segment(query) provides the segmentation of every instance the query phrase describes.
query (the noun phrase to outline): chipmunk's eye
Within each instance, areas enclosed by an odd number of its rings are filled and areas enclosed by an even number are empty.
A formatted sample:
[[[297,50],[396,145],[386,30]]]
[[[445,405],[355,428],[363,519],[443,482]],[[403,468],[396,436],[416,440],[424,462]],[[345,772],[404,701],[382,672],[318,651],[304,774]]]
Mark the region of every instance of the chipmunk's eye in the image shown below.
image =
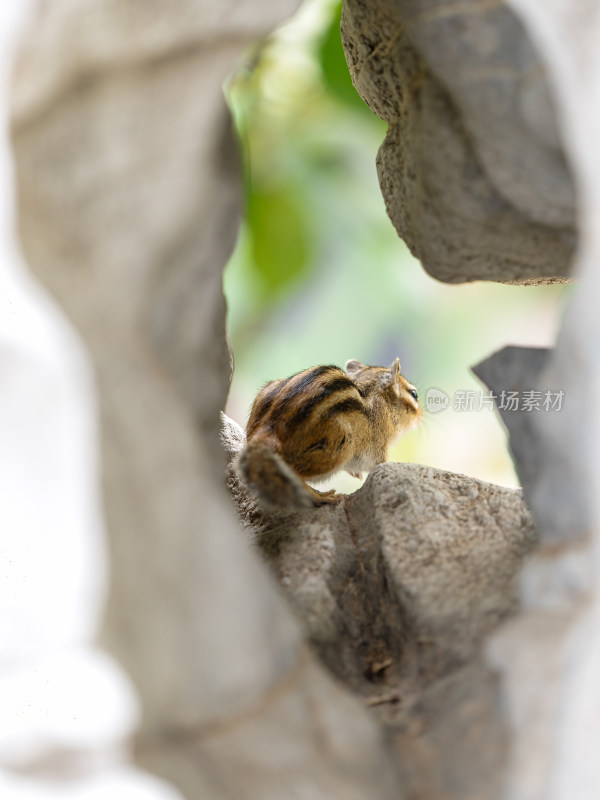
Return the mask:
[[[409,393],[415,400],[418,400],[418,394],[416,390],[417,389],[411,389],[410,388]]]

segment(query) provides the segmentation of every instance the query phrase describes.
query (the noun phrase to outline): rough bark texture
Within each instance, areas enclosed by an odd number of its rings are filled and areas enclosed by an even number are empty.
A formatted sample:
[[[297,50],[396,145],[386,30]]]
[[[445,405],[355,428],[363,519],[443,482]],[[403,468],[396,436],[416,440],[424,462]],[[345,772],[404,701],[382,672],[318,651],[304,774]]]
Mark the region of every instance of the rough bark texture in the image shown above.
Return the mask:
[[[379,718],[391,731],[408,796],[464,800],[499,797],[506,738],[502,722],[495,713],[497,685],[493,672],[482,661],[482,645],[487,635],[518,608],[517,576],[524,559],[536,542],[535,528],[520,491],[501,488],[468,477],[410,464],[384,464],[372,471],[363,487],[339,505],[285,514],[259,509],[230,471],[229,480],[239,513],[254,544],[271,567],[303,625],[305,633],[330,671],[375,709]],[[229,459],[243,445],[243,432],[224,416],[223,437]]]
[[[201,0],[181,0],[159,8],[142,0],[60,1],[40,5],[23,44],[14,80],[13,135],[17,168],[20,236],[31,268],[51,290],[83,336],[97,373],[102,435],[102,473],[111,560],[111,587],[103,640],[131,674],[141,696],[143,715],[137,750],[141,762],[177,783],[187,798],[281,798],[345,797],[366,800],[403,796],[378,728],[359,704],[336,686],[302,645],[301,634],[264,567],[243,542],[221,480],[225,461],[218,440],[218,412],[225,402],[229,378],[221,273],[235,241],[240,211],[240,176],[221,85],[247,45],[295,9],[292,0],[274,11],[268,4],[235,2],[221,6]]]
[[[137,749],[139,760],[176,782],[189,798],[428,800],[596,800],[600,783],[598,533],[600,527],[599,320],[600,272],[600,14],[595,3],[529,0],[442,2],[346,0],[343,37],[357,88],[391,128],[377,162],[384,194],[393,223],[431,273],[451,283],[479,278],[523,282],[563,279],[570,272],[575,212],[567,159],[576,180],[578,249],[574,272],[583,285],[573,296],[556,349],[546,356],[514,351],[478,370],[495,388],[531,377],[539,388],[565,389],[565,413],[509,420],[515,455],[543,544],[526,562],[517,591],[518,570],[535,539],[520,493],[417,466],[385,465],[342,505],[293,515],[266,515],[229,479],[252,546],[243,540],[222,482],[225,462],[217,441],[217,413],[226,395],[229,370],[220,272],[232,248],[239,212],[239,181],[221,86],[244,46],[292,11],[292,1],[273,12],[270,3],[181,0],[160,6],[140,0],[56,0],[38,5],[14,75],[13,129],[21,238],[31,267],[55,295],[85,340],[97,374],[102,431],[103,485],[111,548],[111,589],[104,638],[136,681],[144,711]],[[229,425],[227,449],[233,453],[244,438]],[[290,599],[295,620],[273,577]]]
[[[388,213],[397,230],[429,273],[438,279],[452,283],[481,279],[524,283],[560,280],[569,274],[574,245],[574,191],[558,133],[553,104],[544,67],[520,21],[503,2],[407,0],[345,0],[342,35],[352,79],[361,96],[390,127],[377,160],[380,182]]]
[[[596,398],[600,384],[598,297],[600,293],[598,265],[600,258],[600,158],[597,144],[600,136],[600,13],[595,3],[572,4],[566,0],[555,0],[544,8],[533,0],[510,0],[509,5],[518,14],[543,57],[553,90],[564,141],[577,186],[580,245],[573,272],[580,284],[570,298],[556,346],[537,378],[538,389],[559,387],[565,391],[564,411],[560,415],[536,414],[530,422],[532,449],[540,455],[535,483],[528,495],[532,510],[540,522],[541,548],[527,565],[522,578],[522,594],[526,611],[493,640],[490,649],[491,662],[502,671],[502,708],[510,728],[509,764],[505,777],[505,797],[511,800],[591,800],[597,796],[600,783],[600,766],[595,756],[600,740],[600,711],[595,681],[600,669],[600,579],[597,556],[600,525],[600,429]],[[497,372],[518,369],[528,356],[516,352]]]

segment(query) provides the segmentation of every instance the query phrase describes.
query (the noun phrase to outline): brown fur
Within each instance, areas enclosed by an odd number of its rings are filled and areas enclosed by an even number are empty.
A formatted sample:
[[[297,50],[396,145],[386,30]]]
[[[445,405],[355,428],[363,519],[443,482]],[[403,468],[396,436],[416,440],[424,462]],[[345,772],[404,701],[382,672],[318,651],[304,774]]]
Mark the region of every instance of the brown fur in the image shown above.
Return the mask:
[[[389,368],[367,366],[355,361],[348,361],[345,371],[333,365],[313,367],[285,379],[268,383],[256,394],[247,425],[247,444],[238,457],[236,467],[241,478],[260,499],[272,505],[295,508],[338,502],[343,497],[330,492],[322,494],[306,484],[306,480],[319,480],[343,469],[355,475],[369,470],[386,459],[388,449],[393,440],[419,422],[422,416],[414,388],[401,374],[397,358]]]

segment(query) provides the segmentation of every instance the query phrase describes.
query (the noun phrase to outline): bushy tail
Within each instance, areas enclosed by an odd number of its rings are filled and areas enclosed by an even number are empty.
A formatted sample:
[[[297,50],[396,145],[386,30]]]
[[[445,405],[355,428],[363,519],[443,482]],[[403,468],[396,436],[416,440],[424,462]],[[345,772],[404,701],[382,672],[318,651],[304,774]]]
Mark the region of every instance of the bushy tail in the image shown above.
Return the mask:
[[[289,509],[311,508],[316,504],[313,494],[317,495],[283,459],[270,447],[264,441],[250,441],[239,453],[234,463],[234,468],[239,478],[259,500],[269,505]]]

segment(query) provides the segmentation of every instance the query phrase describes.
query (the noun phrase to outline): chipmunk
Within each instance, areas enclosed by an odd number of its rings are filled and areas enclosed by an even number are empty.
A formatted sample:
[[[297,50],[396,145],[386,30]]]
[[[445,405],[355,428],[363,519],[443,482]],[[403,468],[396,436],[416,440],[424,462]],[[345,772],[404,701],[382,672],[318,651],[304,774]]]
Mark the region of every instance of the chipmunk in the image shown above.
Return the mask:
[[[297,373],[286,379],[270,381],[258,392],[249,415],[246,445],[237,456],[235,470],[241,479],[258,498],[268,504],[285,508],[299,508],[339,503],[344,496],[333,491],[319,492],[305,482],[324,480],[342,469],[356,477],[385,460],[390,443],[417,424],[423,418],[416,388],[402,376],[398,357],[390,367],[367,366],[355,360],[348,360],[345,371],[334,365],[316,366]]]

